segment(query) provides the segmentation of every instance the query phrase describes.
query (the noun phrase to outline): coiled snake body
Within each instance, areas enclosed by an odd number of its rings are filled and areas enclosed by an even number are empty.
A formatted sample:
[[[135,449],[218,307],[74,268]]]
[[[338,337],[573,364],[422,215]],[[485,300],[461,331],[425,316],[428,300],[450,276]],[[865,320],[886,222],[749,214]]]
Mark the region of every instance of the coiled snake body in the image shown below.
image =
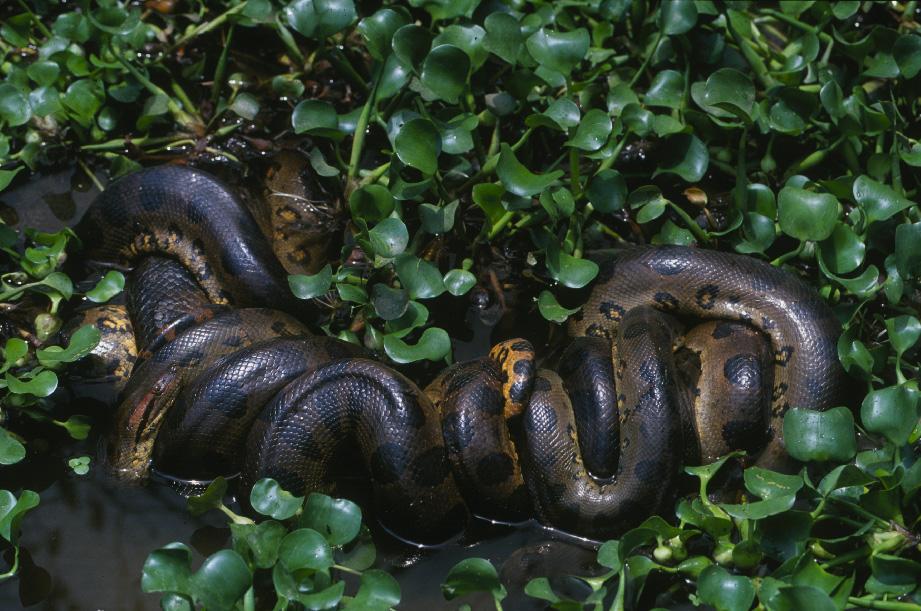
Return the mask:
[[[124,391],[109,443],[109,463],[123,479],[144,479],[153,464],[183,477],[208,478],[242,469],[244,488],[269,475],[297,494],[332,488],[328,466],[338,448],[357,443],[372,479],[379,516],[393,531],[423,543],[440,540],[462,526],[469,510],[490,518],[517,522],[535,516],[543,523],[593,538],[610,536],[665,508],[674,495],[680,464],[742,448],[761,453],[758,464],[781,467],[787,459],[780,434],[782,414],[792,407],[823,410],[835,405],[843,377],[835,346],[841,329],[830,309],[812,289],[786,272],[750,258],[682,247],[661,246],[630,249],[603,267],[594,292],[568,330],[576,339],[558,373],[535,369],[533,349],[524,340],[503,342],[486,357],[447,368],[423,392],[409,379],[367,358],[363,348],[334,339],[314,336],[290,314],[309,307],[289,297],[281,264],[232,190],[204,172],[171,166],[142,170],[114,183],[98,198],[79,227],[93,259],[137,267],[128,295],[141,356]],[[675,353],[679,324],[667,314],[718,320],[692,331]],[[686,379],[717,408],[695,410],[679,382]],[[739,395],[742,407],[731,408],[720,403],[727,394]],[[731,344],[731,356],[714,360],[708,352],[721,352]],[[521,423],[519,438],[509,432],[509,421]],[[276,310],[252,309],[270,303]]]

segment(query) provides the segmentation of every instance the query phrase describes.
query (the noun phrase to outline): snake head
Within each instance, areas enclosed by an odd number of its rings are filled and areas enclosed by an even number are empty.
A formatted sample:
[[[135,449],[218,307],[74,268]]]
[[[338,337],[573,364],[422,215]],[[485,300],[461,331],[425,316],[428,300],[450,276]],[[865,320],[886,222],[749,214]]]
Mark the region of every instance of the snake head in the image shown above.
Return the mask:
[[[115,425],[109,436],[107,456],[107,470],[114,479],[121,482],[139,482],[147,479],[151,466],[151,457],[156,438],[165,416],[177,397],[181,386],[181,375],[177,364],[171,364],[167,370],[156,377],[150,384],[144,385],[126,398],[118,408]]]

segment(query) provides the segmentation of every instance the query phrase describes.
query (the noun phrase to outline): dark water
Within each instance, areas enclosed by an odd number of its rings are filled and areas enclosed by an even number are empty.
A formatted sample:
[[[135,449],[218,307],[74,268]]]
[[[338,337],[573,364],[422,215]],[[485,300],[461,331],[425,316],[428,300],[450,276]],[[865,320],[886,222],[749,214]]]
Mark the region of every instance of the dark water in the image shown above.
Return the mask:
[[[143,594],[140,585],[142,567],[150,551],[176,541],[184,543],[194,551],[193,570],[210,554],[229,546],[227,518],[216,510],[194,519],[185,509],[185,500],[166,485],[126,488],[113,486],[97,466],[97,438],[66,444],[54,453],[34,458],[12,467],[0,467],[0,488],[11,489],[18,495],[23,488],[40,492],[40,504],[26,514],[21,526],[20,573],[0,584],[0,610],[159,610],[159,594]],[[494,609],[492,598],[480,594],[449,602],[442,597],[441,584],[453,566],[467,557],[484,557],[497,566],[511,597],[503,603],[505,609],[544,609],[542,602],[524,596],[521,589],[534,576],[552,577],[560,588],[584,596],[588,589],[563,575],[592,571],[593,550],[532,525],[524,528],[501,527],[475,522],[460,541],[439,548],[424,550],[400,543],[381,530],[365,508],[365,520],[373,530],[378,551],[378,566],[397,577],[403,592],[402,610],[455,610],[464,602],[476,609]],[[76,222],[98,191],[81,171],[70,171],[17,182],[0,195],[0,218],[18,228],[29,226],[51,233]],[[486,354],[490,345],[489,330],[498,320],[488,316],[467,318],[474,335],[456,350],[458,360]],[[66,464],[70,456],[91,455],[91,472],[77,477]],[[77,412],[94,414],[97,421],[105,421],[105,412],[98,407],[75,406]],[[12,561],[11,549],[1,550],[0,572],[5,572]],[[361,481],[350,485],[361,488]]]

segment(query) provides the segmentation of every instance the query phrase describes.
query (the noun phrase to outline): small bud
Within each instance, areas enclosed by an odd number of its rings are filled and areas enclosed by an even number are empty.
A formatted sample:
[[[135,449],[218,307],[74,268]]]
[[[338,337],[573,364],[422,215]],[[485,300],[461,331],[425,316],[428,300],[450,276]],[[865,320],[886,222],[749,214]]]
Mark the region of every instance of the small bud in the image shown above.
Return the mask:
[[[42,313],[35,317],[34,324],[36,331],[36,335],[40,341],[44,342],[56,333],[62,327],[62,321],[58,316],[47,313]]]

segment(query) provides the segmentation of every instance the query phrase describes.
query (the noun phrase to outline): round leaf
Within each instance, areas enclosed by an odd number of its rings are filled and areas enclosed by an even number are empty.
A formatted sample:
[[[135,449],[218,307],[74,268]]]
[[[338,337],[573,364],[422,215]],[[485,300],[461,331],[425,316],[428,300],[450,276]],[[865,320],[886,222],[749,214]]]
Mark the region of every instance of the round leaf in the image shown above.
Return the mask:
[[[412,299],[422,299],[436,297],[444,292],[445,288],[442,277],[437,267],[434,263],[417,257],[407,252],[397,257],[394,263],[397,275],[408,290]]]
[[[308,498],[299,522],[299,527],[311,529],[324,535],[331,546],[338,547],[350,542],[358,536],[361,526],[361,509],[354,503],[344,499],[334,499],[324,494],[312,493]]]
[[[579,149],[587,151],[595,151],[601,148],[607,141],[612,131],[612,126],[611,119],[605,111],[598,109],[591,109],[583,118],[574,137],[567,143],[572,146]]]
[[[644,97],[644,104],[647,106],[661,106],[671,108],[680,108],[684,106],[684,96],[685,82],[682,74],[674,70],[665,70],[656,74],[651,84]]]
[[[384,320],[387,321],[396,319],[406,312],[409,301],[409,292],[404,289],[395,289],[379,283],[373,286],[371,293],[371,301],[377,314]]]
[[[877,182],[862,174],[853,183],[853,195],[855,200],[863,209],[867,213],[867,223],[888,219],[899,212],[915,205],[912,201],[898,195],[891,187]]]
[[[338,141],[344,138],[343,132],[339,129],[338,116],[335,110],[328,102],[317,100],[304,100],[297,105],[292,114],[292,124],[296,134],[304,133],[312,135],[331,138]]]
[[[125,279],[123,274],[115,270],[110,270],[96,285],[94,288],[86,293],[86,297],[91,301],[98,303],[104,303],[122,291],[125,285]]]
[[[568,76],[576,65],[577,65],[586,57],[590,44],[590,35],[586,29],[582,28],[569,32],[555,32],[542,28],[527,39],[526,46],[532,57],[542,66]]]
[[[447,289],[452,295],[459,296],[467,293],[476,283],[476,277],[469,271],[458,269],[451,269],[444,277],[444,284]]]
[[[294,515],[303,503],[305,497],[296,497],[292,494],[282,489],[278,482],[270,478],[260,479],[254,486],[250,494],[250,502],[253,508],[260,513],[279,520],[284,520]]]
[[[343,30],[351,24],[356,17],[354,2],[350,0],[296,0],[286,7],[286,15],[290,26],[306,37],[320,40]]]
[[[487,16],[484,22],[485,35],[483,41],[484,48],[496,55],[510,64],[515,65],[523,40],[519,21],[510,14],[502,12],[493,12]]]
[[[802,409],[793,409],[784,414],[783,435],[788,453],[795,459],[805,461],[813,460],[820,461],[826,460],[847,461],[856,453],[856,441],[853,417],[850,411],[841,406],[824,412],[819,412]]]
[[[445,44],[436,47],[430,51],[423,62],[420,80],[423,86],[433,93],[439,98],[451,104],[457,104],[460,95],[464,92],[471,63],[468,55],[456,46]]]
[[[13,85],[8,83],[4,83],[0,85],[0,119],[3,119],[10,127],[21,125],[27,122],[31,115],[31,109],[27,98]]]
[[[305,528],[301,528],[288,534],[283,540],[279,549],[279,560],[288,570],[293,572],[300,569],[321,570],[331,567],[334,563],[331,550],[325,537],[317,531]]]
[[[568,317],[578,311],[581,308],[568,309],[561,306],[551,292],[544,290],[537,299],[540,313],[547,320],[558,323],[562,323],[566,321]]]
[[[678,133],[667,137],[664,143],[659,166],[652,176],[668,172],[676,174],[688,182],[698,182],[706,172],[709,164],[709,153],[706,146],[696,135],[685,133]]]
[[[508,144],[504,142],[501,147],[501,151],[496,168],[499,179],[503,187],[508,191],[516,195],[527,197],[538,193],[550,185],[563,175],[563,170],[552,171],[548,174],[538,175],[532,173],[522,164],[518,161]]]
[[[505,590],[500,581],[496,569],[489,561],[482,558],[470,558],[460,562],[452,568],[442,585],[442,591],[445,598],[449,600],[475,592],[488,592],[499,598],[504,598]]]
[[[17,440],[7,433],[5,429],[0,426],[0,465],[9,465],[14,464],[20,461],[25,457],[26,453],[25,447]]]
[[[384,219],[369,231],[371,245],[375,253],[382,258],[393,258],[402,253],[405,249],[408,243],[408,232],[406,227],[402,221],[395,218],[389,217]]]
[[[623,176],[614,169],[603,169],[593,178],[586,191],[586,195],[594,208],[603,213],[610,213],[623,207],[627,197],[627,188]]]
[[[712,566],[704,569],[700,572],[698,583],[698,594],[702,601],[713,606],[719,611],[747,611],[753,602],[755,595],[755,588],[750,579],[742,575],[732,575],[720,566]]]
[[[440,360],[447,356],[450,351],[451,345],[449,335],[442,329],[433,327],[425,330],[415,346],[409,345],[393,335],[384,336],[384,348],[387,355],[397,363],[408,363],[425,359],[436,361]]]
[[[385,611],[397,605],[401,599],[401,591],[396,579],[384,571],[377,569],[371,569],[362,574],[360,587],[353,600],[347,608],[354,609],[377,610]]]
[[[380,185],[367,185],[354,190],[349,199],[349,206],[353,219],[362,219],[369,223],[379,222],[389,216],[395,208],[395,201],[393,195],[384,187]]]
[[[409,24],[398,29],[394,34],[392,44],[394,53],[398,59],[408,67],[417,72],[420,70],[431,48],[433,36],[427,29],[415,24]]]
[[[361,20],[356,29],[361,36],[368,50],[374,58],[381,61],[391,54],[393,37],[397,30],[406,25],[406,19],[401,13],[384,7],[373,14]]]
[[[819,243],[819,253],[828,269],[835,274],[847,274],[858,268],[863,261],[866,247],[850,227],[839,222],[835,226],[831,236]]]
[[[189,581],[191,576],[190,568],[192,559],[191,549],[180,543],[174,543],[153,551],[148,557],[142,570],[141,588],[145,592],[153,592],[160,591],[186,594],[190,593]]]
[[[778,195],[778,219],[781,229],[789,235],[800,240],[822,241],[832,235],[838,215],[838,203],[835,197],[828,193],[817,193],[788,185],[782,189]]]
[[[330,289],[332,282],[331,266],[328,263],[321,271],[316,274],[308,276],[308,275],[293,274],[288,276],[289,287],[294,295],[299,299],[310,299],[321,295],[325,293]]]
[[[436,173],[438,169],[438,157],[441,146],[440,136],[437,128],[431,120],[423,118],[414,118],[403,124],[396,136],[394,142],[394,149],[397,155],[403,163],[419,170],[425,174],[431,175]]]
[[[919,392],[903,386],[897,385],[873,391],[866,396],[861,406],[861,420],[864,426],[869,432],[879,434],[897,446],[902,446],[907,443],[911,434],[919,419]]]
[[[715,72],[707,79],[704,92],[704,100],[705,104],[719,108],[737,116],[750,125],[753,121],[753,114],[755,98],[755,88],[751,78],[739,71],[731,68],[721,68]]]
[[[662,33],[670,36],[684,34],[691,30],[697,22],[698,12],[695,2],[688,0],[667,1],[661,4],[657,21]]]
[[[206,559],[201,568],[190,579],[191,596],[196,603],[201,604],[210,609],[230,609],[244,594],[252,585],[252,575],[245,561],[235,550],[221,550]]]

